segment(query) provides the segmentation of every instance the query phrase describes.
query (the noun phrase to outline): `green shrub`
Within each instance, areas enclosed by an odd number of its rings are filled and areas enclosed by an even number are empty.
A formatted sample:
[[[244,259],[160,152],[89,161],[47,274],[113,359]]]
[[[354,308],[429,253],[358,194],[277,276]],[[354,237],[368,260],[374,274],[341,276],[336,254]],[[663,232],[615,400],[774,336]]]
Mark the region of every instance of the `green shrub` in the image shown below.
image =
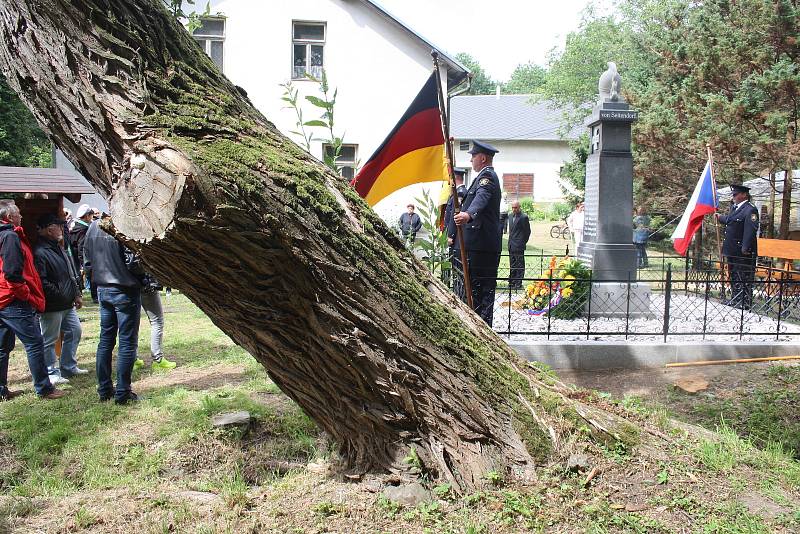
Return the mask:
[[[547,214],[542,210],[536,207],[532,198],[528,197],[519,199],[520,207],[521,210],[528,215],[530,221],[542,221],[547,220]]]
[[[573,208],[571,205],[565,202],[560,202],[549,204],[541,203],[537,206],[533,199],[529,197],[519,199],[521,210],[526,213],[531,221],[560,221],[567,217],[572,212]]]
[[[565,219],[573,210],[573,206],[568,203],[564,202],[558,202],[550,205],[547,210],[547,214],[548,220],[553,221],[561,221]]]
[[[521,198],[520,200],[519,198],[520,208],[524,213],[528,214],[529,218],[532,218],[532,213],[537,210],[534,205],[533,199],[529,197]]]

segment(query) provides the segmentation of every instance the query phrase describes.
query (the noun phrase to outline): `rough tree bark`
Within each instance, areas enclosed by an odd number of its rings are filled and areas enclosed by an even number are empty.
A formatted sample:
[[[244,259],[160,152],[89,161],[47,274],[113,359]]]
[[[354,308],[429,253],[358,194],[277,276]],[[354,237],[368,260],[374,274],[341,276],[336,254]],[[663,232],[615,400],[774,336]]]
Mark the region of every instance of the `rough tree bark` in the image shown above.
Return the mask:
[[[344,473],[356,476],[369,470],[396,470],[412,446],[428,470],[462,489],[481,485],[482,475],[491,470],[523,477],[534,476],[534,468],[592,429],[594,439],[637,442],[639,428],[618,417],[572,399],[564,387],[515,356],[506,345],[406,252],[402,244],[345,182],[279,133],[217,69],[158,0],[5,0],[0,3],[0,64],[7,78],[54,141],[109,200],[116,236],[140,250],[145,263],[164,283],[182,290],[226,333],[262,363],[275,383],[330,435],[339,447]]]
[[[793,172],[790,168],[784,171],[783,187],[781,203],[781,216],[779,234],[779,239],[789,239],[792,203],[793,176]]]
[[[769,176],[769,183],[770,189],[767,207],[768,215],[768,225],[766,238],[775,238],[775,204],[776,182],[776,176],[774,172],[771,172]]]

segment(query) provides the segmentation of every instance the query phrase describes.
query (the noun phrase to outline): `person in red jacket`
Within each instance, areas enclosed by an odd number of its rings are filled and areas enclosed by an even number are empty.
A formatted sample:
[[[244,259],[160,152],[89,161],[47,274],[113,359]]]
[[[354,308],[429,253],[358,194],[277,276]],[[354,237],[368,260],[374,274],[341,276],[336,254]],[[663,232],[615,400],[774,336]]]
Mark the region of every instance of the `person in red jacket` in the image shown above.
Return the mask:
[[[50,383],[44,357],[43,339],[37,314],[45,310],[45,299],[41,281],[34,265],[33,255],[28,241],[21,226],[22,217],[18,208],[11,200],[0,200],[0,401],[10,400],[22,393],[9,390],[7,386],[9,355],[15,344],[15,336],[19,338],[25,348],[36,393],[40,398],[57,399],[63,396],[64,392],[57,389]]]

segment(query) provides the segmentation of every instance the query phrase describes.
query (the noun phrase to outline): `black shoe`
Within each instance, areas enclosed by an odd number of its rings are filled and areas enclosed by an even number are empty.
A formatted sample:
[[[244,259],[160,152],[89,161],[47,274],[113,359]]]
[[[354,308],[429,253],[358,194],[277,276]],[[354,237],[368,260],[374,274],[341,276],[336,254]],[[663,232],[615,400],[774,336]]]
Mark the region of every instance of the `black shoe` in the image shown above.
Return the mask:
[[[0,391],[0,402],[6,401],[10,401],[24,393],[21,391],[14,391],[5,389],[2,391]]]
[[[129,391],[124,397],[120,398],[115,398],[114,403],[118,405],[125,405],[139,402],[139,397],[134,393]]]
[[[113,395],[104,396],[100,395],[102,396],[99,396],[99,402],[106,402],[110,401],[113,397]]]

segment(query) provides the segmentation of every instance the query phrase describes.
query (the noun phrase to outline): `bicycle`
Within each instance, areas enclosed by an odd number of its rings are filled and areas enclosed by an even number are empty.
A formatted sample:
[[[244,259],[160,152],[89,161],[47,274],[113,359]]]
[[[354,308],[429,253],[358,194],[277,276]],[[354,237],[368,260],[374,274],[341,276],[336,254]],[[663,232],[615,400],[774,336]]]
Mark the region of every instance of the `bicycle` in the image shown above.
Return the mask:
[[[554,239],[563,238],[561,239],[570,240],[572,236],[571,231],[565,219],[562,224],[555,224],[551,227],[550,232],[550,237]]]

